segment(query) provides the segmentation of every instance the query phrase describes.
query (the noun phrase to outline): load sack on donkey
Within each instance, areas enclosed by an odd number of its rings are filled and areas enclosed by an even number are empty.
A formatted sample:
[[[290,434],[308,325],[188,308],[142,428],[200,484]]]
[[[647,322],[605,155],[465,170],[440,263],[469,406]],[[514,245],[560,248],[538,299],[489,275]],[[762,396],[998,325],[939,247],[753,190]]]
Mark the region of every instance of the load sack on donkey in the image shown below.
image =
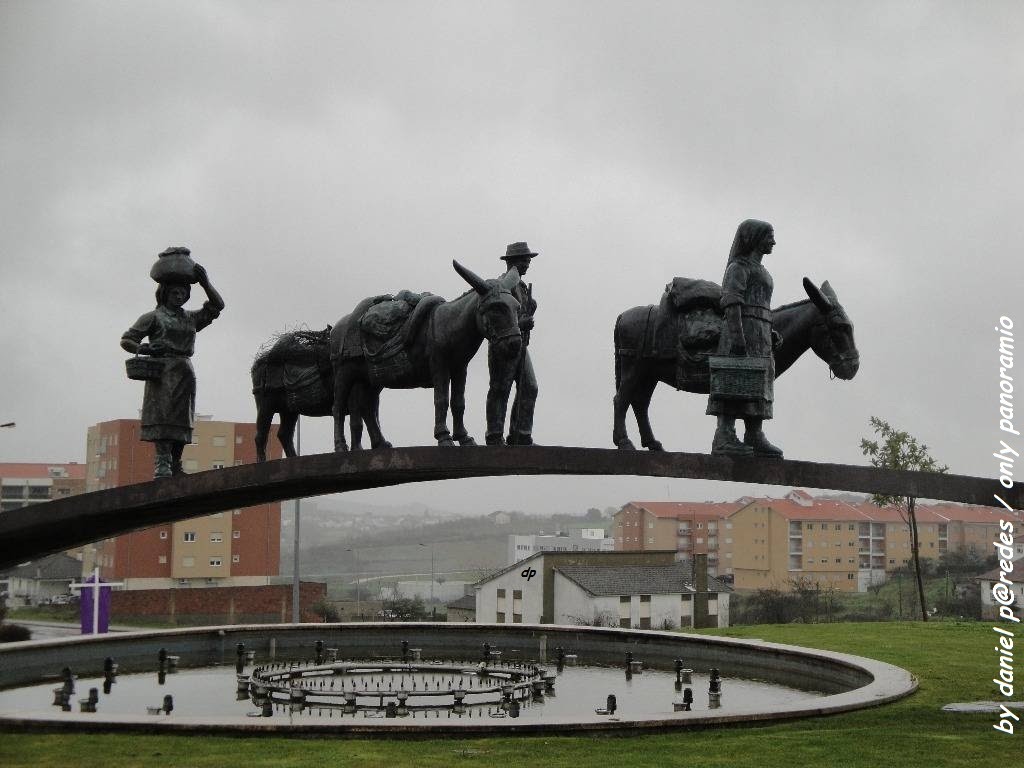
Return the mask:
[[[414,368],[407,355],[407,348],[434,308],[444,302],[444,298],[428,293],[419,293],[403,290],[394,295],[382,295],[363,301],[352,314],[338,359],[361,357],[366,359],[370,381],[392,385],[407,378]]]
[[[252,369],[253,393],[284,390],[289,409],[311,415],[330,415],[333,396],[332,385],[332,369],[329,353],[329,336],[332,327],[328,326],[324,331],[294,331],[280,334],[269,347],[259,353]]]
[[[679,389],[706,386],[709,382],[707,359],[717,348],[723,321],[720,305],[722,291],[720,285],[704,280],[677,277],[667,284],[658,306],[651,306],[643,346],[643,356],[676,361],[676,385]]]

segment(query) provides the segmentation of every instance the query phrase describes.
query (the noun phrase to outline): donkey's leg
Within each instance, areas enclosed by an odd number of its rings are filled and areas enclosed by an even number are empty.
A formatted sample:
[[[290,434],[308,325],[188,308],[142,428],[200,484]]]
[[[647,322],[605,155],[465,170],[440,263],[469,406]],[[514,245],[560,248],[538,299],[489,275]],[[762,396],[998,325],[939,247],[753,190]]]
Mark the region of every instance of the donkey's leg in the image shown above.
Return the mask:
[[[266,461],[266,448],[273,415],[273,411],[269,404],[262,401],[269,397],[264,393],[256,396],[257,412],[256,431],[254,440],[257,458],[257,462],[261,463]]]
[[[640,361],[627,357],[621,357],[619,361],[619,368],[620,372],[617,391],[613,399],[613,442],[620,449],[634,450],[635,446],[628,436],[625,420],[627,410],[633,403],[636,369]]]
[[[361,444],[364,420],[368,406],[367,399],[367,386],[359,384],[352,388],[347,409],[349,416],[349,430],[351,442],[351,450],[362,450]]]
[[[344,420],[351,390],[351,374],[347,365],[343,365],[339,362],[334,365],[334,388],[332,410],[332,414],[334,422],[334,451],[339,452],[349,451],[349,448],[345,440],[344,429]],[[358,414],[349,413],[350,420],[359,418]]]
[[[449,407],[449,391],[451,383],[451,375],[447,365],[441,364],[431,365],[431,370],[434,393],[435,421],[434,436],[439,446],[446,447],[455,445],[447,426],[447,418]]]
[[[363,411],[365,415],[364,419],[370,439],[372,449],[388,449],[393,446],[382,434],[379,415],[379,404],[382,387],[369,384],[365,382],[360,382],[360,386],[365,386],[364,407]]]
[[[282,409],[280,414],[281,422],[278,433],[278,438],[287,458],[291,458],[297,455],[293,441],[293,437],[299,414],[295,412]]]
[[[475,446],[476,442],[468,433],[464,424],[465,402],[465,389],[467,373],[466,368],[461,368],[452,372],[451,385],[451,399],[450,404],[453,420],[453,438],[462,446]]]
[[[654,437],[649,418],[649,407],[652,396],[658,382],[657,378],[650,374],[647,378],[637,382],[633,398],[633,409],[637,422],[642,446],[652,451],[663,451],[663,445]]]

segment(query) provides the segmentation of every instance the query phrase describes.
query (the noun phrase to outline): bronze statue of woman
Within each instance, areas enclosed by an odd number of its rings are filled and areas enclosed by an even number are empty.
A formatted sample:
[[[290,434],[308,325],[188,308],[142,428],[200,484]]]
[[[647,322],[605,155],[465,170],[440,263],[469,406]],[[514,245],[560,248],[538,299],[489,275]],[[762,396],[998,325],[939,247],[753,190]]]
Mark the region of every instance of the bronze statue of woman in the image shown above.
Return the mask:
[[[142,315],[121,338],[121,347],[130,353],[152,357],[160,362],[155,372],[146,377],[142,413],[141,440],[155,443],[155,478],[182,474],[181,458],[184,446],[191,442],[195,408],[196,380],[191,362],[196,334],[216,319],[225,306],[223,299],[210,282],[206,270],[191,260],[189,248],[176,247],[164,250],[151,272],[151,277],[160,284],[156,292],[157,308]],[[200,310],[186,310],[182,308],[191,295],[191,283],[198,283],[205,291],[207,299]]]
[[[721,305],[725,318],[717,354],[734,357],[761,358],[768,365],[763,396],[752,398],[725,398],[711,392],[706,413],[719,417],[711,453],[721,455],[782,458],[783,452],[767,440],[762,427],[764,419],[772,419],[774,369],[773,348],[781,338],[772,329],[772,316],[770,305],[773,288],[772,278],[762,263],[763,257],[771,252],[776,243],[772,226],[766,222],[750,219],[738,225],[723,278]],[[734,422],[741,417],[746,425],[742,443],[737,436]]]

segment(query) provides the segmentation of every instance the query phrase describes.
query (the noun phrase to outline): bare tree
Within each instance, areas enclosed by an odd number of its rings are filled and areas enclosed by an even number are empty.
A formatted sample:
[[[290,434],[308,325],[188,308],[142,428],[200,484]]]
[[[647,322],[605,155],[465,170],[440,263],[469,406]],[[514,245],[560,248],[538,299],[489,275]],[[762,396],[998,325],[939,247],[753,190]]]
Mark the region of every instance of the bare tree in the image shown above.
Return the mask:
[[[868,457],[872,465],[880,468],[945,473],[949,467],[937,463],[930,455],[927,447],[905,431],[897,430],[884,420],[872,416],[870,420],[871,426],[878,439],[874,440],[862,439],[860,446],[863,454]],[[871,499],[878,507],[894,507],[908,526],[911,538],[912,560],[917,583],[922,620],[928,620],[919,552],[919,540],[916,513],[916,497],[907,495],[888,495],[876,494]]]

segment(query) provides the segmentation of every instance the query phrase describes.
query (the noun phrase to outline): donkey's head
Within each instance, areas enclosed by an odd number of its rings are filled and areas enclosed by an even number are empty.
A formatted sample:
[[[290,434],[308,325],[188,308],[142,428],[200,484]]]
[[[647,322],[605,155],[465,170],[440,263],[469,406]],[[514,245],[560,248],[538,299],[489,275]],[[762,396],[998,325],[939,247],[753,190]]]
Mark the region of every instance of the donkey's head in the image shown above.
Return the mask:
[[[454,260],[453,267],[479,295],[479,303],[476,310],[477,322],[482,334],[501,356],[511,358],[517,356],[522,348],[522,335],[519,325],[518,314],[520,304],[511,291],[519,282],[520,276],[516,268],[510,268],[506,274],[497,280],[483,279]]]
[[[853,325],[827,280],[818,289],[806,276],[803,280],[803,287],[819,313],[818,319],[814,322],[811,332],[811,347],[816,355],[827,363],[832,373],[840,379],[849,380],[855,376],[859,367],[859,355],[854,338]]]

